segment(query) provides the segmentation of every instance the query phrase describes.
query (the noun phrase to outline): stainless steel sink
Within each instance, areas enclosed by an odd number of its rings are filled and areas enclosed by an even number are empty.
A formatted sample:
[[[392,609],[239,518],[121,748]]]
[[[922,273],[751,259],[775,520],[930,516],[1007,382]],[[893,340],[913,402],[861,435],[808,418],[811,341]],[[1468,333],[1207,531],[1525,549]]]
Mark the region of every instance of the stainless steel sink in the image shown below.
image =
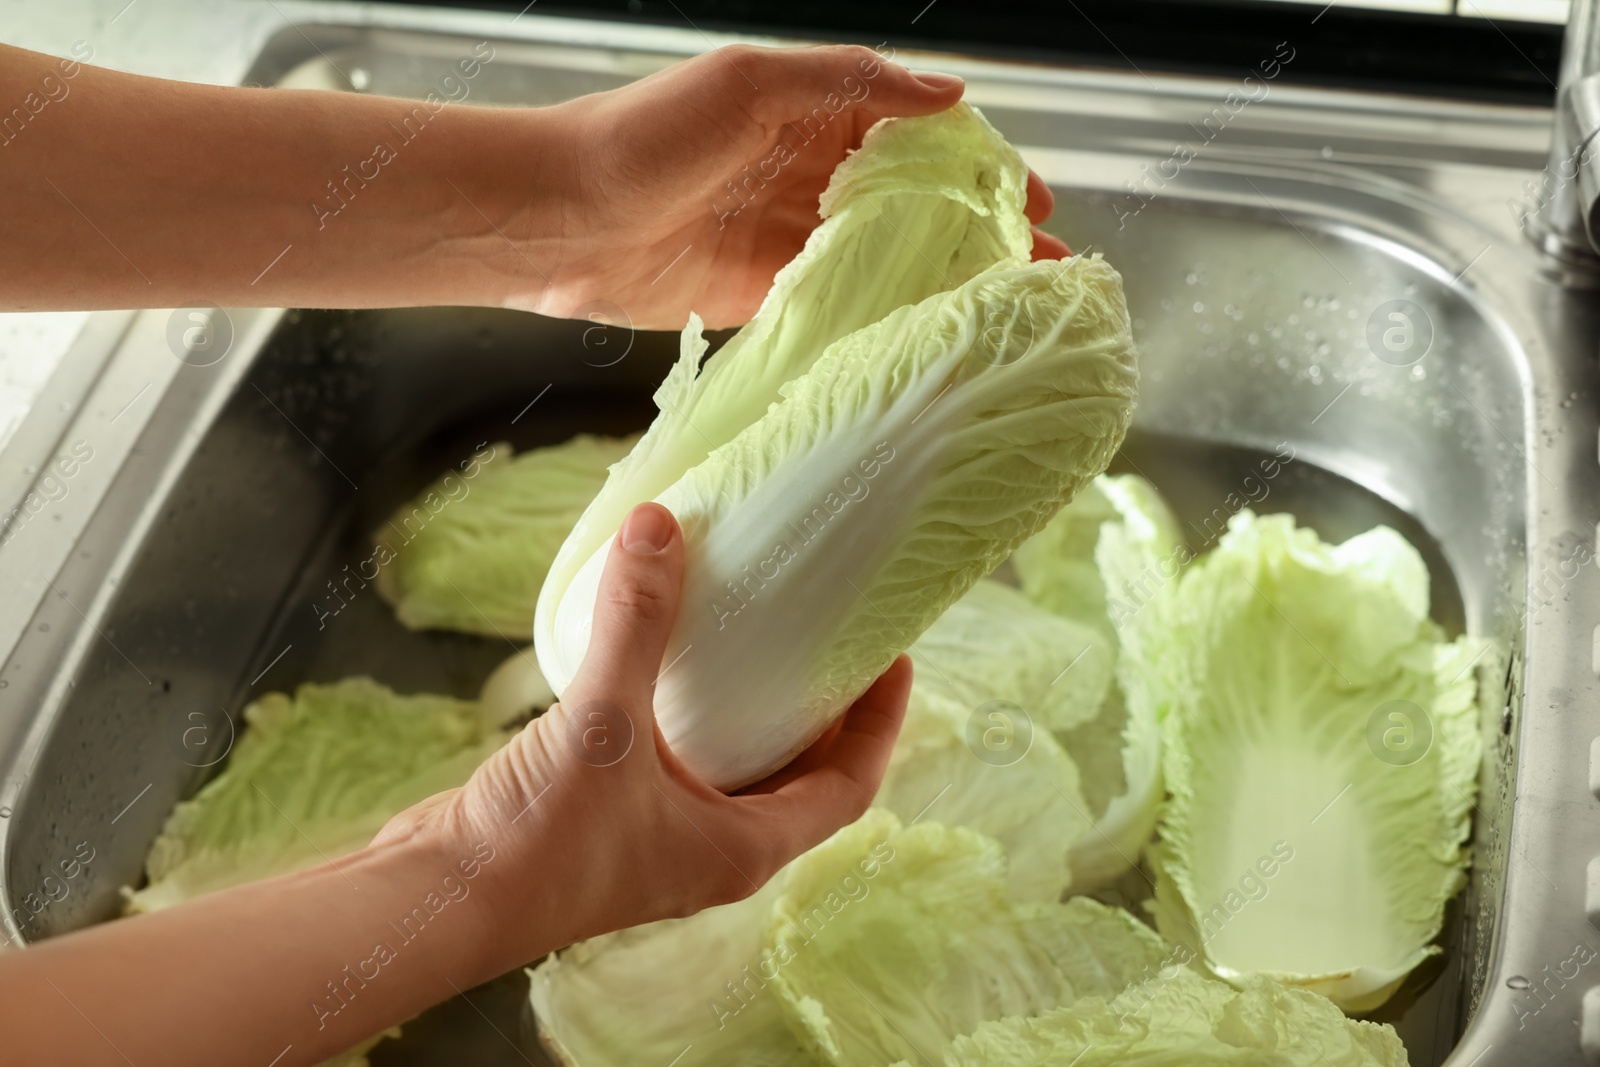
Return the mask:
[[[1334,540],[1387,521],[1419,544],[1434,574],[1434,616],[1494,642],[1478,667],[1485,743],[1471,886],[1451,910],[1442,962],[1418,972],[1378,1017],[1399,1025],[1415,1064],[1582,1063],[1600,1051],[1600,962],[1573,964],[1578,946],[1600,947],[1600,808],[1591,789],[1590,747],[1600,730],[1592,655],[1600,606],[1593,562],[1600,484],[1595,407],[1600,304],[1581,278],[1553,274],[1519,237],[1509,203],[1544,160],[1549,112],[1277,87],[1235,111],[1224,105],[1232,83],[1054,69],[920,55],[913,62],[962,72],[979,104],[1057,191],[1055,230],[1077,248],[1101,251],[1123,271],[1143,357],[1144,385],[1135,432],[1117,464],[1150,476],[1170,495],[1200,548],[1240,506],[1290,511]],[[180,368],[131,448],[108,450],[117,469],[64,560],[47,568],[49,589],[0,669],[0,860],[7,934],[35,940],[112,916],[168,810],[209,775],[178,744],[192,711],[236,713],[260,693],[364,671],[396,687],[470,694],[507,648],[490,640],[403,631],[369,588],[331,618],[316,609],[394,505],[482,442],[551,443],[579,430],[626,431],[648,421],[650,392],[677,350],[675,338],[501,312],[442,308],[386,312],[230,311],[238,342],[220,363]],[[542,104],[617,85],[708,46],[698,32],[426,13],[440,33],[373,25],[302,25],[267,40],[250,80],[420,97],[484,34],[496,55],[473,84],[470,103]],[[525,1062],[471,1010],[446,1004],[374,1054],[374,1063]],[[472,996],[535,1056],[514,975]],[[113,363],[159,346],[166,313],[144,312],[122,338]],[[83,841],[96,858],[58,901],[44,880]]]

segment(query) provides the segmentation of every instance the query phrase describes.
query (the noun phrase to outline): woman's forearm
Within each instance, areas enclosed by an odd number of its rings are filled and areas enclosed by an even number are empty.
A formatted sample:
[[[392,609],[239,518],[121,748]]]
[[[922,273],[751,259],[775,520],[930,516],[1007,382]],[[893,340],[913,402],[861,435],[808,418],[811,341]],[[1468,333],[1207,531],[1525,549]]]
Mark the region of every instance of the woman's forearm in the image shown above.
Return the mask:
[[[310,871],[217,893],[169,910],[109,924],[0,956],[0,1017],[7,1018],[7,1054],[18,1063],[213,1065],[222,1063],[305,1064],[318,1062],[512,966],[497,958],[487,897],[499,853],[488,839],[447,846],[433,837],[382,844]]]
[[[220,88],[134,76],[0,45],[0,102],[18,105],[0,140],[0,196],[6,204],[0,264],[0,305],[11,310],[176,306],[200,301],[219,305],[364,307],[433,304],[533,304],[557,267],[565,168],[570,165],[559,118],[550,110],[470,107],[436,94],[424,101],[309,91]],[[461,57],[440,67],[460,98],[493,59],[492,45],[464,46]]]

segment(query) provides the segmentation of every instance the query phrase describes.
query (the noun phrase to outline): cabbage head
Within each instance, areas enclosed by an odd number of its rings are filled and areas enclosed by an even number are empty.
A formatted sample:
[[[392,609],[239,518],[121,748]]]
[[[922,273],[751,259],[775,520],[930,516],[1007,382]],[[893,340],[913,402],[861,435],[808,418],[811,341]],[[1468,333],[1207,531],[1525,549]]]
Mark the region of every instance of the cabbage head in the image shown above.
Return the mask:
[[[608,543],[631,505],[654,498],[672,510],[684,528],[688,557],[680,615],[657,687],[657,716],[666,741],[691,770],[726,790],[757,780],[794,757],[949,606],[1106,466],[1126,431],[1137,384],[1121,278],[1098,257],[1030,264],[1022,161],[973,109],[960,106],[938,116],[882,122],[836,173],[822,204],[826,220],[776,282],[756,318],[704,365],[698,319],[685,332],[682,357],[656,395],[661,414],[611,477],[561,550],[540,598],[534,634],[541,667],[558,695],[566,688],[587,647],[592,609]]]

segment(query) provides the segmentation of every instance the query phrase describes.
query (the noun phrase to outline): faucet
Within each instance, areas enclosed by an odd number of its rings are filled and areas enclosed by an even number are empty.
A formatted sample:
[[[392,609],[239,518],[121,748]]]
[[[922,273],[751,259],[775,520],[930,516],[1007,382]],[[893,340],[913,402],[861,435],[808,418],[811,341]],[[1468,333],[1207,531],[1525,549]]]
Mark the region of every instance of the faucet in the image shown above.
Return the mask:
[[[1562,265],[1590,271],[1600,268],[1600,135],[1600,0],[1573,0],[1565,36],[1549,161],[1544,173],[1538,209],[1526,218],[1526,232],[1540,248]]]

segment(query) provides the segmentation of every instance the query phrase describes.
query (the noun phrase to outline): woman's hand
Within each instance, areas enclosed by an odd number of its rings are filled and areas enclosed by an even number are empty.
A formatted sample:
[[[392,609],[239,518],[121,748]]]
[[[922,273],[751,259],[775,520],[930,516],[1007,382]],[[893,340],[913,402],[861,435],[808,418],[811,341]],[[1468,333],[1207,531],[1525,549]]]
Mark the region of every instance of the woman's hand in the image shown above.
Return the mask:
[[[677,611],[684,552],[681,533],[669,511],[653,503],[635,508],[614,542],[600,588],[589,652],[564,699],[477,770],[468,784],[399,815],[373,845],[421,834],[450,842],[446,850],[468,855],[474,842],[488,841],[497,859],[484,867],[497,964],[503,970],[582,937],[662,918],[683,915],[750,895],[784,864],[863,813],[875,795],[904,713],[911,679],[910,661],[902,656],[822,739],[779,775],[727,797],[698,780],[673,757],[653,720],[653,689]]]
[[[835,168],[881,117],[935,114],[958,102],[964,83],[952,75],[912,72],[859,45],[777,49],[735,45],[707,53],[614,91],[587,96],[552,109],[572,150],[567,176],[570,236],[561,247],[545,293],[542,283],[530,291],[530,307],[569,318],[601,300],[619,306],[636,328],[681,328],[692,308],[713,328],[739,325],[751,318],[779,269],[797,254],[819,221],[818,200]],[[1047,186],[1030,172],[1027,215],[1035,224],[1044,221],[1054,204]],[[1035,259],[1069,255],[1062,241],[1035,229]]]
[[[622,88],[543,108],[473,107],[496,50],[482,41],[436,71],[456,92],[432,103],[351,93],[194,85],[126,74],[0,45],[0,97],[20,100],[41,85],[57,85],[70,103],[51,105],[8,144],[0,179],[0,216],[9,254],[0,258],[0,310],[159,308],[185,305],[323,307],[504,306],[651,328],[681,328],[693,308],[714,328],[750,319],[775,275],[819,223],[818,198],[833,170],[879,117],[921,115],[951,107],[963,93],[960,79],[912,73],[859,46],[775,49],[734,46],[701,55]],[[1026,213],[1037,224],[1052,210],[1050,191],[1033,175]],[[1066,255],[1061,241],[1035,231],[1035,258]]]

